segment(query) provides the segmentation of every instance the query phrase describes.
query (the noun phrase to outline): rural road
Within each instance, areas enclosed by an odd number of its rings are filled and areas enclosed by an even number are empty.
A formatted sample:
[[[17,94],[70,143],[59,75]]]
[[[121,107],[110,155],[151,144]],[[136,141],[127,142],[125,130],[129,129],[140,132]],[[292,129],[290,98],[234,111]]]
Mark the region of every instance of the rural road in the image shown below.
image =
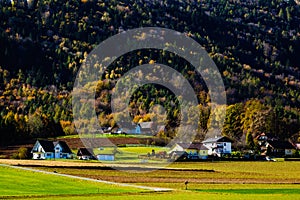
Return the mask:
[[[121,183],[108,181],[96,179],[88,178],[77,176],[65,174],[55,173],[56,172],[51,172],[40,170],[24,167],[15,166],[4,164],[0,164],[0,166],[13,168],[17,169],[24,170],[41,173],[54,175],[59,176],[68,177],[70,178],[83,180],[95,182],[108,184],[120,186],[137,188],[139,189],[143,189],[158,192],[162,192],[173,191],[173,189],[169,188],[163,188],[155,187],[143,186],[131,184]]]

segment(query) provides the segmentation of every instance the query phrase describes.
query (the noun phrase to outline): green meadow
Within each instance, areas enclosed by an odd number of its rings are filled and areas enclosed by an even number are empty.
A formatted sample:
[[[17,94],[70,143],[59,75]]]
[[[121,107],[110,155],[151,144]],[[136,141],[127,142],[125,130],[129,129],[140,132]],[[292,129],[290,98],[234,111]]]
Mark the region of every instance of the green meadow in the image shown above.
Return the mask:
[[[138,158],[139,155],[146,155],[149,153],[151,154],[153,149],[156,153],[157,153],[165,151],[167,152],[171,149],[165,147],[153,146],[131,146],[127,147],[118,147],[117,149],[118,153],[116,154],[115,155],[115,159],[114,163],[119,162],[137,163],[146,162],[156,162],[158,161],[147,159],[149,160],[146,160]],[[112,147],[104,147],[100,150],[99,148],[95,149],[94,150],[94,154],[111,154],[116,150]],[[159,160],[159,162],[167,163],[167,160]]]
[[[221,200],[233,200],[237,199],[244,200],[292,200],[299,199],[299,189],[288,189],[290,190],[282,189],[253,189],[249,188],[246,193],[244,189],[231,191],[223,190],[219,191],[213,189],[205,191],[189,191],[182,190],[182,191],[150,193],[129,194],[129,195],[116,194],[112,196],[108,195],[100,195],[78,196],[70,196],[66,197],[60,196],[59,199],[66,200],[68,199],[73,200],[96,200],[100,198],[106,200],[159,200],[196,200],[200,199]],[[57,197],[53,196],[46,199],[53,200],[57,199]],[[34,198],[31,200],[35,200]],[[38,200],[38,198],[35,199]]]
[[[53,175],[49,174],[45,174],[37,172],[28,171],[6,167],[0,166],[0,198],[12,196],[24,196],[47,195],[72,195],[95,194],[103,194],[122,193],[126,193],[139,192],[143,190],[132,188],[122,187],[114,185],[94,182]]]

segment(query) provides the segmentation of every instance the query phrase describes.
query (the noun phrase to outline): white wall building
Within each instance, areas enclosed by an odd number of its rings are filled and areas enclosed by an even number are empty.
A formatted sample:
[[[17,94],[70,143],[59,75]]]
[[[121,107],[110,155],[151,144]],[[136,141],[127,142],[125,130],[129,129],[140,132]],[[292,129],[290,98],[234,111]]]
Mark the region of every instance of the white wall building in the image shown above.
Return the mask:
[[[223,136],[218,136],[220,137],[210,138],[209,138],[201,142],[208,148],[208,155],[211,155],[221,157],[224,155],[229,154],[231,154],[232,151],[231,146],[232,140],[228,138]]]

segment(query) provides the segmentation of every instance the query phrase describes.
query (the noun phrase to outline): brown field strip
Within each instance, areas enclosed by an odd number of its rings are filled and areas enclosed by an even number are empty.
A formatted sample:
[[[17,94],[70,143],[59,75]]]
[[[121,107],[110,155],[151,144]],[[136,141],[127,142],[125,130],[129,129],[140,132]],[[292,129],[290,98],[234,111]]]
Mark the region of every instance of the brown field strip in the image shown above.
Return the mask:
[[[300,184],[299,172],[295,171],[293,172],[287,169],[287,171],[282,171],[280,167],[277,171],[272,171],[272,165],[268,172],[267,168],[269,164],[273,165],[276,163],[256,163],[261,169],[251,171],[251,169],[246,170],[242,165],[240,169],[235,168],[238,164],[243,165],[255,165],[255,163],[237,163],[233,162],[223,163],[192,163],[183,164],[186,166],[190,165],[188,169],[180,168],[182,164],[177,164],[171,165],[173,168],[165,168],[161,169],[150,166],[139,165],[119,164],[110,165],[97,162],[84,162],[56,161],[42,160],[44,161],[22,160],[8,160],[0,159],[0,163],[12,165],[23,166],[39,169],[52,172],[54,171],[60,173],[108,181],[123,183],[133,183],[140,184],[145,183],[154,186],[158,183],[161,184],[166,184],[170,188],[169,183],[182,183],[187,180],[194,184]],[[156,169],[150,172],[145,172],[143,166],[147,169]],[[284,162],[282,163],[278,163],[275,165],[286,165]],[[290,168],[293,168],[296,163],[292,165]]]

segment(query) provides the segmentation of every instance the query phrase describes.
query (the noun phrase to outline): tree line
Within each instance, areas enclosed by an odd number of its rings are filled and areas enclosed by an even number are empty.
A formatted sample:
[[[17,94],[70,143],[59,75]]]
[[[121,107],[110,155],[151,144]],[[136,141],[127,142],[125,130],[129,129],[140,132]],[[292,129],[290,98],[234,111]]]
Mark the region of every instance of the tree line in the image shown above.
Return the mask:
[[[252,145],[256,135],[260,132],[269,132],[286,139],[299,133],[300,74],[299,69],[300,38],[299,40],[300,8],[294,1],[263,0],[257,1],[194,0],[188,1],[174,0],[152,1],[137,0],[111,1],[88,1],[84,0],[66,1],[50,0],[42,1],[2,0],[0,4],[0,71],[1,141],[5,143],[16,138],[45,137],[76,133],[72,120],[71,103],[72,97],[70,93],[79,68],[88,54],[97,44],[111,36],[133,28],[152,26],[162,27],[180,31],[193,38],[203,46],[219,68],[225,84],[228,104],[226,121],[222,133],[240,142],[247,141],[247,145]],[[119,58],[108,69],[98,84],[97,93],[96,110],[101,125],[115,127],[116,123],[110,109],[111,91],[120,77],[134,66],[149,63],[161,63],[171,66],[182,74],[192,85],[198,98],[201,115],[199,122],[200,139],[205,133],[210,110],[209,106],[210,98],[203,80],[187,62],[173,54],[163,51],[151,50],[132,52]],[[173,137],[172,127],[178,126],[181,114],[174,95],[165,88],[149,85],[136,91],[130,101],[129,107],[134,122],[147,121],[153,117],[152,105],[160,104],[167,112],[158,108],[156,119],[160,120],[167,115],[167,125],[171,131],[161,136],[166,137]]]

